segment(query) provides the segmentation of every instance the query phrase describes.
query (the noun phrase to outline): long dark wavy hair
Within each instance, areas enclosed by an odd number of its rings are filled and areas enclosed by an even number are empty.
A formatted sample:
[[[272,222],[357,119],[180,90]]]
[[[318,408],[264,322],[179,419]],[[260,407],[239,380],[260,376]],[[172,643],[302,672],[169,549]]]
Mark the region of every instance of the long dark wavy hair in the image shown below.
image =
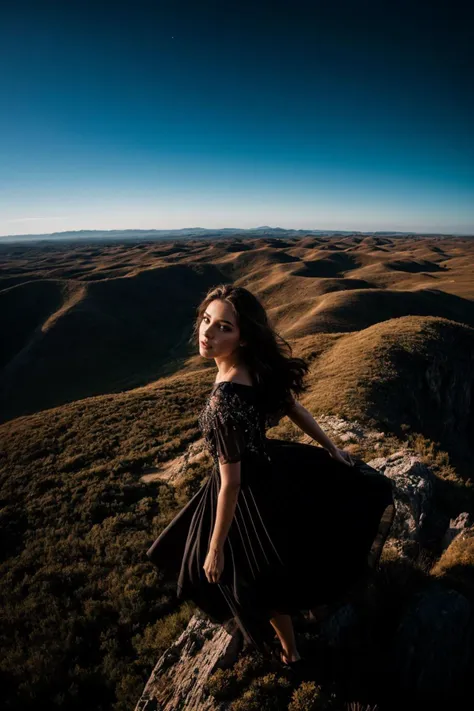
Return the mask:
[[[247,367],[253,380],[253,384],[260,392],[263,405],[268,421],[276,423],[284,413],[292,398],[292,394],[298,395],[309,387],[303,382],[310,365],[302,358],[292,357],[292,346],[273,329],[265,309],[257,297],[247,289],[229,284],[220,284],[210,289],[197,309],[197,313],[190,342],[198,342],[200,323],[209,304],[216,299],[224,300],[232,306],[240,332],[240,338],[246,345],[240,347],[240,358]]]

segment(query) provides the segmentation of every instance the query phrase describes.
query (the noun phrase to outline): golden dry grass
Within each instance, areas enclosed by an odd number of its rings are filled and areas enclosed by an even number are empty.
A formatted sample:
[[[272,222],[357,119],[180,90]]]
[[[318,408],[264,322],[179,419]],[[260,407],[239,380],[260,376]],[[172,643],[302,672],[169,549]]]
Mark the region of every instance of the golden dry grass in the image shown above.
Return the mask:
[[[446,583],[446,584],[467,596],[470,600],[474,600],[474,529],[471,527],[457,536],[434,565],[430,572],[431,576]]]
[[[137,244],[64,244],[40,246],[3,245],[0,252],[0,320],[3,346],[0,359],[4,369],[0,377],[3,421],[97,394],[115,393],[142,385],[180,371],[193,353],[186,341],[197,304],[210,285],[231,280],[254,291],[263,301],[278,331],[293,341],[326,332],[354,332],[399,316],[439,316],[474,326],[473,296],[474,286],[471,274],[473,242],[469,238],[355,237],[262,238],[179,242],[145,242]]]

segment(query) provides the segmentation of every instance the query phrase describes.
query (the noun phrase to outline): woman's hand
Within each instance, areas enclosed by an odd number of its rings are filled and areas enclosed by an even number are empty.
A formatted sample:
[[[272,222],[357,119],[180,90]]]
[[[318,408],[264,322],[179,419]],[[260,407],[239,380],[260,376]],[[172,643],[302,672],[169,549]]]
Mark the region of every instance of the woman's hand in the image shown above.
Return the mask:
[[[203,568],[207,578],[210,583],[216,583],[218,582],[224,567],[224,552],[222,547],[211,547],[208,551]]]
[[[328,448],[329,453],[335,460],[340,462],[349,466],[354,466],[354,462],[349,452],[343,449],[340,449],[336,447]]]

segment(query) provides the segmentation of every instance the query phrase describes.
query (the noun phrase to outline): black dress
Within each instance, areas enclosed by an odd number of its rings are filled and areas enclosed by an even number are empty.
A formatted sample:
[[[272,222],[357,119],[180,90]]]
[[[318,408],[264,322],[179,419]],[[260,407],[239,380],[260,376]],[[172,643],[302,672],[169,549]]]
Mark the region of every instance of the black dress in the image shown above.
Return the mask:
[[[361,576],[376,565],[393,520],[395,511],[390,478],[370,469],[358,458],[352,467],[336,461],[323,447],[266,437],[266,426],[273,424],[263,410],[255,387],[230,381],[221,381],[214,386],[197,420],[214,463],[210,475],[200,489],[161,533],[147,552],[148,558],[162,570],[177,575],[177,598],[192,600],[209,618],[230,630],[235,622],[240,628],[246,641],[264,653],[275,633],[269,622],[275,611],[290,614],[338,599]],[[241,462],[241,484],[234,516],[224,546],[224,568],[218,583],[208,583],[203,567],[214,527],[220,482],[219,462]]]

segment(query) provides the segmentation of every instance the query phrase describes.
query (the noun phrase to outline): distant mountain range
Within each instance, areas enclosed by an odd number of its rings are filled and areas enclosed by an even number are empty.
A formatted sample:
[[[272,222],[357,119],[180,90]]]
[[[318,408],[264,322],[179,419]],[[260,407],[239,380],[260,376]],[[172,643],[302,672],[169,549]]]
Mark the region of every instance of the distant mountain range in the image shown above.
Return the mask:
[[[197,227],[167,230],[152,229],[148,230],[137,229],[115,230],[80,230],[49,233],[0,236],[0,244],[20,241],[53,240],[77,240],[88,239],[99,240],[122,239],[154,239],[158,240],[171,239],[199,239],[212,238],[268,236],[279,237],[294,237],[306,235],[334,235],[387,236],[392,237],[413,235],[424,236],[458,236],[457,233],[448,234],[438,233],[423,233],[388,231],[363,232],[355,230],[299,230],[265,226],[260,226],[255,228],[244,229],[240,228],[230,228],[212,229]]]

